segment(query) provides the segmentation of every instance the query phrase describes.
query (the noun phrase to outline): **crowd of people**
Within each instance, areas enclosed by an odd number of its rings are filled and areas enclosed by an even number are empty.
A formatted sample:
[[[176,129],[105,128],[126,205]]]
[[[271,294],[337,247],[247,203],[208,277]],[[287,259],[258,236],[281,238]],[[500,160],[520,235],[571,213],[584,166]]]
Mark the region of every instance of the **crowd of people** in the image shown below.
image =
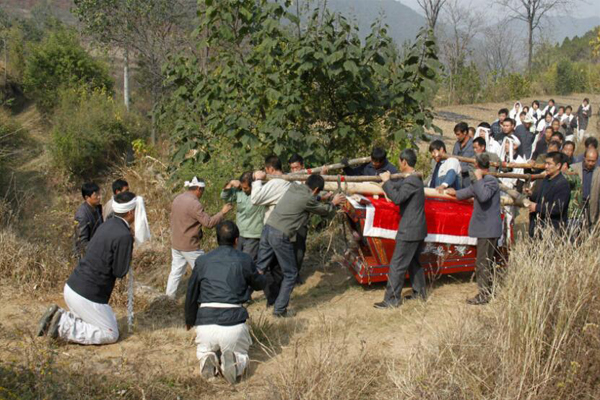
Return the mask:
[[[427,296],[425,274],[419,260],[427,233],[425,214],[425,187],[430,187],[460,200],[473,199],[474,208],[469,227],[469,236],[477,238],[477,295],[466,302],[473,305],[486,304],[492,295],[494,259],[501,239],[510,240],[506,233],[516,210],[501,208],[500,193],[504,186],[529,196],[530,234],[535,237],[539,226],[565,229],[571,220],[590,227],[597,222],[600,211],[600,174],[598,166],[598,141],[593,137],[585,138],[585,153],[574,155],[576,145],[584,138],[591,109],[586,98],[575,116],[570,106],[557,108],[553,101],[541,112],[536,100],[529,109],[517,102],[511,111],[502,108],[493,124],[482,122],[475,129],[462,121],[454,127],[456,141],[449,155],[442,140],[433,140],[429,146],[432,165],[431,175],[424,181],[416,171],[417,152],[411,149],[402,150],[398,162],[399,169],[388,160],[385,149],[373,148],[370,162],[353,168],[343,159],[345,175],[380,176],[387,199],[398,205],[401,217],[384,298],[373,306],[379,309],[399,307],[406,299],[401,293],[407,273],[413,290],[408,297],[425,300]],[[185,300],[185,325],[188,330],[195,328],[201,376],[210,381],[220,374],[230,383],[235,383],[246,369],[251,338],[246,322],[249,316],[244,304],[251,300],[253,291],[264,291],[267,306],[278,319],[295,315],[288,305],[294,288],[303,283],[300,274],[305,254],[310,214],[331,217],[346,200],[344,194],[324,193],[325,178],[317,174],[310,174],[304,183],[291,176],[284,176],[283,164],[278,156],[266,157],[263,169],[244,173],[224,186],[220,197],[225,203],[218,213],[210,216],[200,202],[207,186],[205,181],[195,177],[183,184],[184,190],[172,201],[170,221],[172,261],[165,294],[170,299],[176,299],[179,285],[189,265],[192,269]],[[149,238],[143,199],[131,192],[127,181],[120,179],[113,182],[111,199],[102,207],[99,187],[93,183],[84,183],[81,192],[84,201],[75,213],[76,227],[74,253],[79,261],[63,288],[68,311],[53,304],[40,319],[37,334],[81,344],[108,344],[118,341],[119,332],[115,314],[108,304],[117,278],[123,278],[130,270],[134,242],[140,244]],[[490,172],[533,173],[539,168],[544,163],[541,179],[533,180],[491,176]],[[216,228],[217,248],[205,254],[203,229]],[[290,173],[306,172],[303,158],[297,153],[287,161]],[[235,222],[224,218],[236,206]],[[405,178],[397,179],[391,175],[402,172]]]

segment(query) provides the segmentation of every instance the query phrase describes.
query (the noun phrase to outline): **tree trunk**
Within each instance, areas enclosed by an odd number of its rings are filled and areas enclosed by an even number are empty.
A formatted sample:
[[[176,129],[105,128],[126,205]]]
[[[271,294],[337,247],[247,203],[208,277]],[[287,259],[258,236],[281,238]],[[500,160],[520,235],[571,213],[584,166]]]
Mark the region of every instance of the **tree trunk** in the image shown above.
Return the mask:
[[[532,67],[533,45],[533,21],[529,19],[528,24],[528,71],[530,77],[532,73]]]
[[[129,76],[129,60],[128,51],[129,50],[125,49],[124,54],[124,63],[123,76],[124,78],[123,87],[124,104],[128,112],[130,109]]]

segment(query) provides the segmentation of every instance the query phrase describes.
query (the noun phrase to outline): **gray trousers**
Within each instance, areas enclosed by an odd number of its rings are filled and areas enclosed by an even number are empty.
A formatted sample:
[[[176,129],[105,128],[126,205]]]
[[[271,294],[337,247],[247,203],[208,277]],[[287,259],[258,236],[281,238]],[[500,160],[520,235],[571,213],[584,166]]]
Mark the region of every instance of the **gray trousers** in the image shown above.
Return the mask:
[[[246,238],[239,236],[237,248],[238,250],[250,255],[255,263],[257,262],[259,248],[260,238]]]
[[[494,271],[493,272],[494,258],[497,247],[498,238],[477,238],[477,245],[476,272],[476,278],[480,295],[488,297],[492,294]]]
[[[406,241],[396,240],[396,245],[390,265],[388,280],[384,297],[384,301],[389,304],[396,306],[402,304],[402,298],[401,293],[404,285],[406,273],[408,272],[413,291],[413,294],[424,299],[426,298],[426,284],[424,270],[419,261],[419,258],[424,246],[424,241]]]
[[[276,259],[281,269],[283,277],[274,305],[274,313],[279,314],[285,312],[289,303],[290,297],[297,280],[298,272],[296,261],[296,256],[294,250],[294,245],[286,235],[280,231],[268,225],[264,226],[260,241],[257,268],[260,271],[266,271],[272,268],[273,261]]]

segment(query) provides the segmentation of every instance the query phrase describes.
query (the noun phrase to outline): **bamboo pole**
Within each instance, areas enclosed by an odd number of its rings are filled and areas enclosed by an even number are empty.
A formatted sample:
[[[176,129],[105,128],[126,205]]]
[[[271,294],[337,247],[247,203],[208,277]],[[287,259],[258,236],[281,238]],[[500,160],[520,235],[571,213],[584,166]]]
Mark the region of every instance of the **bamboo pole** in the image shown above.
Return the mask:
[[[525,163],[518,163],[494,162],[490,161],[490,166],[501,168],[516,168],[539,169],[545,169],[545,164]],[[472,164],[475,164],[475,158],[464,157],[453,155],[446,154],[442,155],[442,159],[455,158],[459,161]]]
[[[380,176],[356,176],[334,175],[321,175],[326,182],[381,182]],[[288,181],[305,181],[312,175],[308,174],[289,174],[285,175],[267,175],[266,180],[276,179],[282,179]],[[408,173],[397,173],[391,175],[391,179],[400,179],[405,178],[411,174]],[[419,172],[415,172],[416,176],[422,177],[422,174]]]
[[[332,170],[343,169],[346,165],[339,163],[335,163],[318,167],[301,170],[293,173],[294,175],[299,174],[307,174],[320,173],[323,169]],[[371,157],[364,157],[348,160],[348,165],[351,166],[359,165],[367,163],[371,161]]]

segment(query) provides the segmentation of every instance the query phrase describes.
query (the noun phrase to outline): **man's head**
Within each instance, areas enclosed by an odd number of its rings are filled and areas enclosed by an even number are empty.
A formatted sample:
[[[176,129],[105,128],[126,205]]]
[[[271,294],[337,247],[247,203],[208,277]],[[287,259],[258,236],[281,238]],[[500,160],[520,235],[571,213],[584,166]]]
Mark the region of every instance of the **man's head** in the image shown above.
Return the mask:
[[[562,147],[562,145],[564,142],[564,136],[562,133],[558,132],[555,131],[552,135],[551,137],[551,141],[556,141],[560,143]]]
[[[589,103],[589,99],[588,98],[584,98],[583,103],[586,107]]]
[[[490,166],[490,161],[489,154],[487,153],[480,153],[482,154],[477,154],[475,158],[475,164],[476,168],[483,170],[488,170]]]
[[[198,179],[195,175],[190,182],[185,182],[189,192],[193,194],[199,199],[201,198],[204,192],[205,186],[206,185],[203,179]]]
[[[478,154],[484,153],[486,150],[486,144],[485,139],[481,137],[478,137],[473,140],[473,148],[475,153]]]
[[[440,162],[442,160],[442,156],[446,154],[446,148],[444,142],[440,140],[435,140],[429,144],[429,151],[431,155],[432,159],[433,159],[437,162]]]
[[[548,144],[547,149],[547,153],[555,152],[559,152],[561,147],[561,143],[557,141],[553,140]]]
[[[552,136],[554,133],[554,131],[552,127],[551,126],[547,126],[544,131],[544,137],[546,142],[548,142],[550,141]]]
[[[548,106],[551,107],[552,107],[556,104],[555,103],[554,99],[550,99],[548,102]]]
[[[474,138],[475,136],[476,131],[475,127],[469,127],[468,130],[468,135],[470,138]]]
[[[545,163],[545,170],[547,175],[551,178],[555,177],[561,171],[564,161],[563,154],[557,151],[553,151],[546,154]]]
[[[538,100],[534,100],[532,103],[532,108],[535,110],[539,109],[540,105],[539,101]]]
[[[553,119],[551,124],[552,130],[553,128],[554,132],[558,132],[560,129],[560,121],[557,119]]]
[[[523,124],[529,129],[534,122],[535,122],[532,116],[527,115],[523,120]]]
[[[590,147],[594,147],[592,148],[598,149],[598,140],[594,137],[591,136],[585,139],[587,140],[584,141],[584,145],[587,150]]]
[[[565,107],[564,106],[560,106],[558,109],[558,116],[562,116],[563,115],[565,111]]]
[[[385,163],[387,155],[387,152],[382,148],[378,147],[374,147],[372,150],[371,155],[371,163],[376,170],[377,170],[383,167]]]
[[[562,152],[567,155],[567,157],[571,158],[573,156],[575,148],[575,143],[571,141],[566,141],[563,145]]]
[[[314,195],[315,195],[320,192],[323,191],[325,182],[323,177],[321,175],[313,174],[311,175],[310,175],[306,181],[306,185],[310,188]]]
[[[417,156],[416,152],[412,149],[404,149],[401,153],[399,157],[400,164],[400,168],[401,172],[408,172],[413,170],[417,162]]]
[[[219,246],[228,246],[232,247],[236,246],[239,236],[239,230],[236,224],[232,221],[228,220],[225,220],[217,224],[216,229],[217,238],[217,242]]]
[[[510,134],[514,131],[514,127],[515,125],[514,120],[510,118],[506,118],[502,123],[502,131],[505,135],[509,135]]]
[[[521,123],[524,123],[525,120],[527,115],[527,112],[523,111],[519,114],[519,121],[520,119]]]
[[[507,108],[503,108],[498,111],[498,118],[500,123],[501,123],[508,117],[509,111]]]
[[[572,111],[572,107],[573,106],[569,105],[565,108],[565,111],[566,115],[571,115]]]
[[[584,165],[587,170],[593,170],[595,167],[597,163],[598,159],[598,150],[595,148],[591,147],[587,149],[586,150],[584,156]]]
[[[92,182],[87,182],[82,185],[81,189],[82,197],[89,205],[93,207],[97,207],[101,203],[101,199],[100,188],[96,183]]]
[[[112,190],[114,195],[116,195],[122,192],[126,192],[129,191],[129,185],[125,180],[121,179],[116,179],[112,184]]]
[[[271,174],[279,172],[282,172],[282,163],[279,157],[275,155],[270,155],[265,158],[265,171],[267,174]]]
[[[290,158],[288,162],[289,167],[291,172],[296,172],[300,171],[304,169],[304,160],[302,156],[296,153],[295,152]]]
[[[114,196],[114,202],[119,204],[123,204],[130,203],[136,196],[134,193],[127,191],[126,192],[122,192]],[[122,218],[127,221],[130,225],[134,223],[135,217],[135,208],[127,212],[119,213],[115,212],[114,215],[118,217]]]
[[[247,196],[251,195],[253,177],[253,173],[254,172],[250,171],[248,172],[244,172],[241,176],[239,180],[240,180],[240,188]]]
[[[468,124],[464,122],[459,122],[461,123],[456,124],[454,128],[454,133],[458,142],[462,144],[468,141]]]

